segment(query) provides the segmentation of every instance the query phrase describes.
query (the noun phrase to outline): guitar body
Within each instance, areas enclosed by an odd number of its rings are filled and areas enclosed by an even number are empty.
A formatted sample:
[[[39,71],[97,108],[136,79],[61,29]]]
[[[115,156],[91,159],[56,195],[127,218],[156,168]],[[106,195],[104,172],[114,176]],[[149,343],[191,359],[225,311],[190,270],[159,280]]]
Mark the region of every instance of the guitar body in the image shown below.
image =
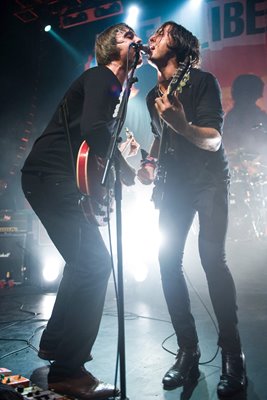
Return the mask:
[[[105,159],[95,155],[90,154],[90,148],[86,141],[83,141],[79,149],[76,165],[76,180],[78,188],[82,195],[80,202],[83,211],[86,217],[91,222],[99,226],[107,224],[110,214],[114,208],[114,188],[115,176],[113,167],[111,168],[108,181],[107,182],[107,188],[101,184],[105,166]]]

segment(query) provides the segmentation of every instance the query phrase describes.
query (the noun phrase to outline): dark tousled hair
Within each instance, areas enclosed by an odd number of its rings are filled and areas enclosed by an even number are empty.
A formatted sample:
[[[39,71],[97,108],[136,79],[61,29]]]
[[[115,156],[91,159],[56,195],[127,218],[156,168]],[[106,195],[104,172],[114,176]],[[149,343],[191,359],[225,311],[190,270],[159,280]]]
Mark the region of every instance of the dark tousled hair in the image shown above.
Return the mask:
[[[264,81],[258,76],[253,74],[241,74],[235,78],[234,82],[233,82],[231,91],[234,101],[241,101],[248,98],[253,101],[256,101],[263,96],[264,85]]]
[[[200,45],[199,41],[196,36],[195,36],[188,30],[181,25],[178,24],[173,21],[167,21],[158,29],[163,29],[167,26],[171,26],[170,27],[169,33],[172,39],[173,44],[168,47],[173,50],[176,55],[177,62],[183,62],[187,56],[191,56],[192,62],[192,66],[199,66],[200,62]]]
[[[106,65],[110,64],[113,60],[118,60],[120,56],[119,50],[117,46],[116,35],[120,30],[133,30],[127,24],[123,23],[119,23],[106,29],[97,36],[95,44],[95,50],[96,58],[98,65]]]

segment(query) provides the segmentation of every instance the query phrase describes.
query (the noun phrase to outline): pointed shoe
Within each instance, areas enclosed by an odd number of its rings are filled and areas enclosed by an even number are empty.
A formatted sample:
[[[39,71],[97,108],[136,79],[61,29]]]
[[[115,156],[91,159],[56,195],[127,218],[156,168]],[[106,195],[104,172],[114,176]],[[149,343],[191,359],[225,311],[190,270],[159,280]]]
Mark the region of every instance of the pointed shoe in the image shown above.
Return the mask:
[[[167,372],[164,376],[162,381],[164,390],[171,390],[182,386],[186,383],[191,382],[195,382],[199,379],[200,374],[198,366],[200,355],[200,351],[198,347],[194,350],[184,348],[180,348],[176,357],[176,360],[174,364]]]
[[[245,362],[245,357],[243,353],[222,352],[222,374],[220,378],[220,381],[217,387],[217,392],[219,397],[230,397],[246,389],[247,383],[246,371]]]
[[[80,400],[105,400],[118,395],[119,391],[115,389],[113,385],[105,383],[101,381],[96,378],[90,373],[84,369],[81,369],[80,373],[72,376],[66,377],[58,377],[55,381],[55,378],[50,380],[48,379],[48,389],[60,394],[76,398]]]

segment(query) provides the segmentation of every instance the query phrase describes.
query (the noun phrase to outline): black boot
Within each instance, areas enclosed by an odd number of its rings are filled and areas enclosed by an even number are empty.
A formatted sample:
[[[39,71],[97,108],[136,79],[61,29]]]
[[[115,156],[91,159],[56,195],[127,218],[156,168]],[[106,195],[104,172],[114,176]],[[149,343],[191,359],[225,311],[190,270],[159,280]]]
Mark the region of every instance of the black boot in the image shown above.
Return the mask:
[[[246,370],[245,365],[245,357],[243,353],[239,353],[227,352],[222,351],[222,374],[220,378],[220,381],[217,387],[217,392],[219,396],[224,397],[231,396],[245,389],[247,384]]]
[[[198,364],[200,356],[200,351],[198,347],[194,350],[185,348],[180,348],[176,357],[176,361],[174,364],[167,372],[164,376],[162,381],[164,390],[171,390],[184,385],[187,382],[191,381],[192,383],[197,381],[200,375]]]

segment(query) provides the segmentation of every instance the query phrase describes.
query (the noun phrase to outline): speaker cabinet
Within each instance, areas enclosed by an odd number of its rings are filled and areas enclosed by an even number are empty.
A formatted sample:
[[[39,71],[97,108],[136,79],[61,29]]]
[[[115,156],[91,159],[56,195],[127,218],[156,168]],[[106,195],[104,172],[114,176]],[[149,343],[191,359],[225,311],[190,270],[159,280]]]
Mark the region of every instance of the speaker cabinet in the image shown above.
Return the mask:
[[[23,283],[24,280],[25,270],[24,262],[25,254],[26,239],[27,233],[16,234],[0,234],[0,280],[4,280],[8,275],[16,283]]]

